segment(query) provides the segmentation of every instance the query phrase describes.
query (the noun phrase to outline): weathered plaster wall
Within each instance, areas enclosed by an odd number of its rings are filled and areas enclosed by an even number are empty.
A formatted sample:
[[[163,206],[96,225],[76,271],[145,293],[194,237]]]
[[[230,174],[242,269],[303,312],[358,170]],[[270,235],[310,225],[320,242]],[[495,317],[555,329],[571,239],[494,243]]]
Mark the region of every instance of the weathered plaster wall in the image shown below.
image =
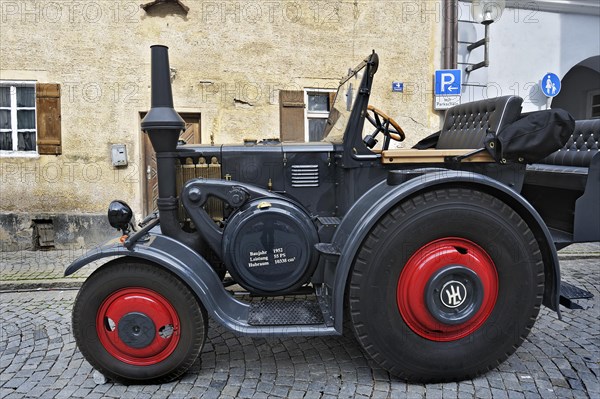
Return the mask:
[[[32,158],[0,157],[1,198],[0,214],[103,214],[109,200],[120,198],[131,203],[138,215],[142,210],[143,178],[139,113],[149,108],[150,44],[169,45],[171,66],[174,70],[173,92],[176,110],[201,112],[202,142],[238,142],[245,138],[279,137],[278,90],[310,87],[334,87],[341,76],[374,49],[379,53],[381,62],[371,102],[394,117],[407,132],[409,145],[438,128],[439,118],[432,110],[430,93],[433,70],[439,66],[439,44],[441,36],[441,7],[439,2],[371,1],[217,1],[183,0],[191,9],[186,16],[174,5],[160,5],[147,14],[139,8],[140,1],[2,0],[0,4],[0,79],[28,79],[61,84],[63,155]],[[120,170],[111,166],[110,146],[114,143],[126,143],[130,165]],[[391,93],[393,80],[405,81],[406,93]]]

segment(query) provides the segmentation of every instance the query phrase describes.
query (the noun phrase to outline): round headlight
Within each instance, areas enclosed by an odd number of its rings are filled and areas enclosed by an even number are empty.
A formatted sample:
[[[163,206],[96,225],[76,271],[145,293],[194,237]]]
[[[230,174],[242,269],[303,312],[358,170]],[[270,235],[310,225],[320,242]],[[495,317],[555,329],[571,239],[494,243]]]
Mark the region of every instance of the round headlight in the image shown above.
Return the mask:
[[[133,216],[131,208],[123,201],[117,200],[111,202],[108,208],[108,219],[111,226],[124,232],[129,229],[129,224]]]

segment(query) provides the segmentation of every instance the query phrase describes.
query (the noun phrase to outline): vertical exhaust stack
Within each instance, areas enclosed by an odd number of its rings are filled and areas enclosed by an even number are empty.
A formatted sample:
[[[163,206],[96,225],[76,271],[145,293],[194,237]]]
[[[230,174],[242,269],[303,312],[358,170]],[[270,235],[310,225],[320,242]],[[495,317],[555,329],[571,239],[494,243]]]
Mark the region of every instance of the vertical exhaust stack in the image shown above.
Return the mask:
[[[141,123],[141,128],[149,137],[156,154],[157,162],[158,186],[158,194],[157,204],[159,212],[161,231],[166,235],[175,239],[192,248],[201,254],[205,252],[206,245],[199,232],[189,233],[182,230],[177,217],[179,201],[176,190],[176,166],[177,154],[175,153],[180,134],[185,128],[185,122],[175,110],[173,106],[173,102],[168,54],[168,47],[154,44],[151,48],[151,108]]]
[[[168,54],[168,47],[160,45],[155,45],[151,47],[151,109],[142,121],[141,126],[142,130],[148,134],[154,149],[156,153],[175,151],[180,133],[185,127],[185,122],[173,108],[173,101],[170,77],[170,72]]]
[[[175,110],[173,104],[168,53],[168,47],[154,44],[151,48],[151,108],[141,123],[141,128],[149,137],[157,156],[157,165],[159,198],[176,197],[176,178],[175,159],[165,154],[176,150],[178,140],[181,132],[185,127],[185,122]]]

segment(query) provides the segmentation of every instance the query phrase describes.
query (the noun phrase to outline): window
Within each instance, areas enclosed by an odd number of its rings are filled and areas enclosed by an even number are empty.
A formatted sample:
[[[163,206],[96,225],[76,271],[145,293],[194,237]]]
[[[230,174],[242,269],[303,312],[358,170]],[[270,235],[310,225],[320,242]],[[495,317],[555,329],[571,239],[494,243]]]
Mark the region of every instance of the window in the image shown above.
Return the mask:
[[[11,151],[36,152],[36,90],[35,83],[31,82],[0,82],[0,151]]]
[[[329,114],[333,95],[336,93],[330,90],[316,89],[305,89],[305,105],[307,103],[305,115],[305,141],[319,141],[323,138],[323,134]]]
[[[60,155],[62,151],[61,126],[61,99],[60,84],[50,83],[38,83],[31,81],[0,81],[0,156]]]
[[[279,92],[280,114],[280,137],[282,141],[294,141],[298,142],[319,141],[323,138],[323,133],[336,90],[320,89],[306,89],[294,91],[283,90]]]
[[[595,90],[588,93],[587,106],[587,118],[594,119],[600,118],[600,90]]]

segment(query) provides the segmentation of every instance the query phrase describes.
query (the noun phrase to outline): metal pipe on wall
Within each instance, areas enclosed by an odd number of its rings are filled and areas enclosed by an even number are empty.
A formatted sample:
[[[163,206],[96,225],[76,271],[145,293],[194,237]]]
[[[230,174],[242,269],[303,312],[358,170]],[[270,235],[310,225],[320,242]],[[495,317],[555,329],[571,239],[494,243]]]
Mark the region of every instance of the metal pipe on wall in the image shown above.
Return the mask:
[[[445,69],[455,69],[457,66],[457,52],[458,30],[458,0],[443,0],[443,14],[444,20],[442,43],[442,67]]]

